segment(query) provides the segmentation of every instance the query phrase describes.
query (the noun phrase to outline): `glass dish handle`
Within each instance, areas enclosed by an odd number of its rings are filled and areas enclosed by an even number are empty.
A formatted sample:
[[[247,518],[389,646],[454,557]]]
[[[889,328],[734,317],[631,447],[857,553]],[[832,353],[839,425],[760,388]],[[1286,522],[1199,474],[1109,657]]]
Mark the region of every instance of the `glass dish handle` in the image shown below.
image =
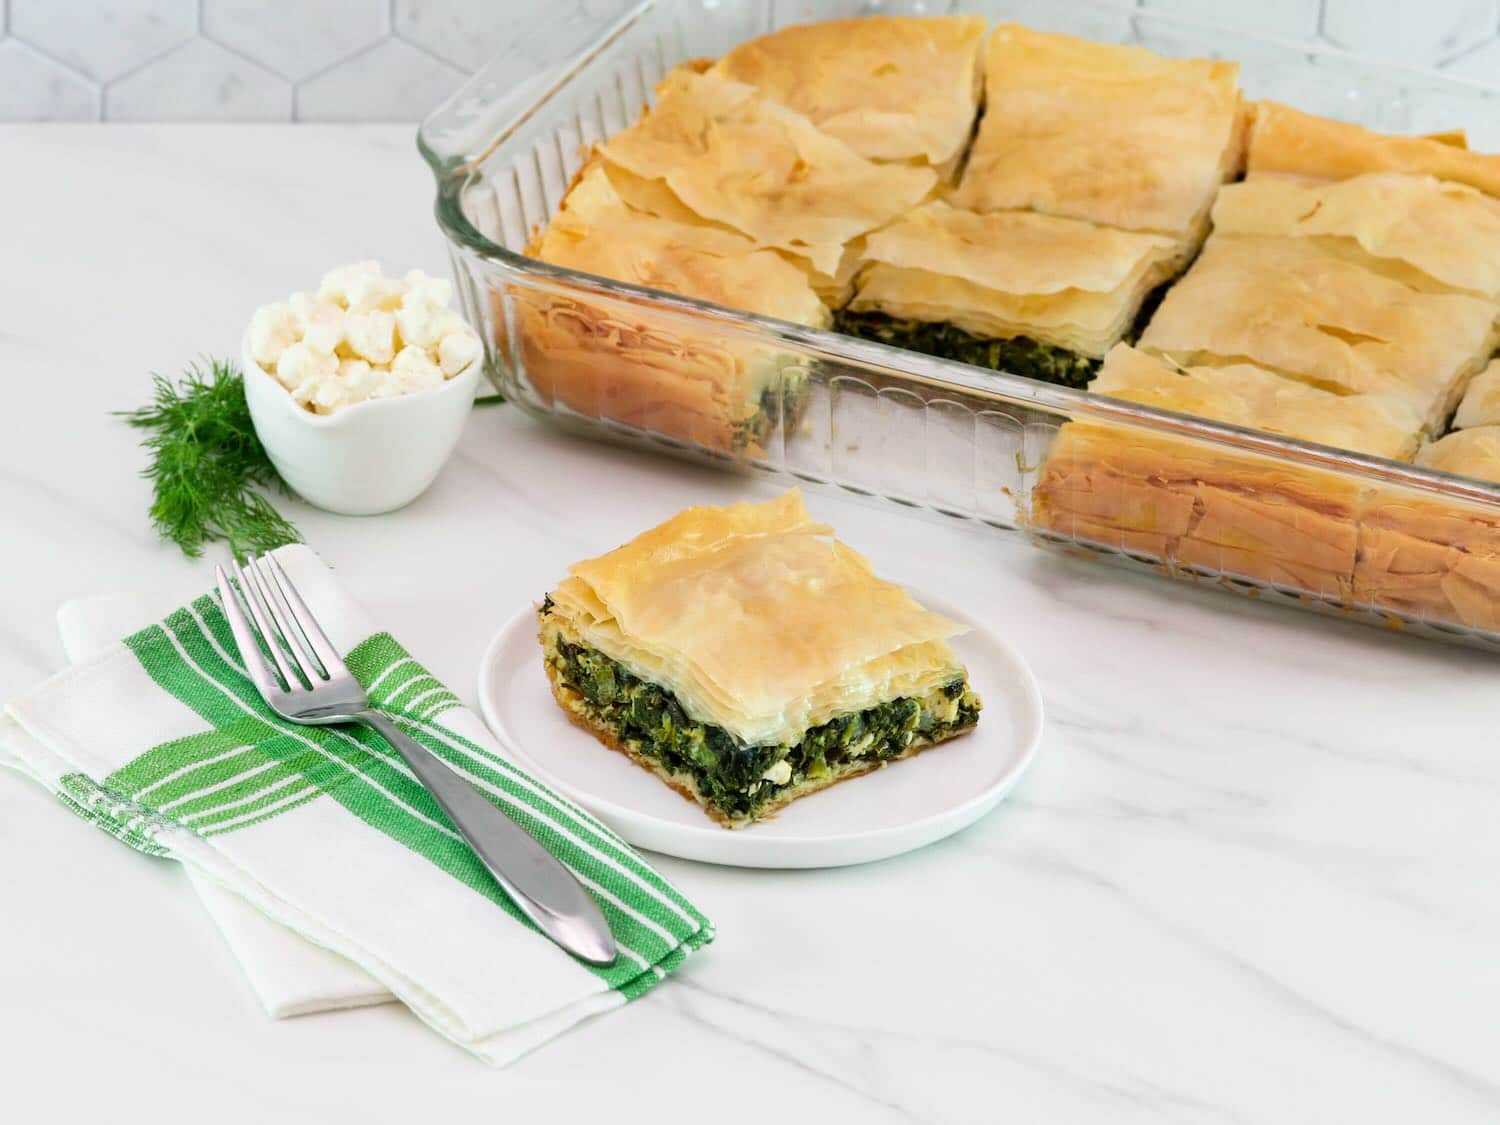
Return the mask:
[[[550,18],[522,26],[496,57],[424,119],[418,131],[418,145],[425,159],[440,177],[460,166],[480,162],[531,115],[532,110],[636,23],[653,5],[651,0],[623,4],[616,0],[594,0],[572,7],[570,18],[560,21]]]

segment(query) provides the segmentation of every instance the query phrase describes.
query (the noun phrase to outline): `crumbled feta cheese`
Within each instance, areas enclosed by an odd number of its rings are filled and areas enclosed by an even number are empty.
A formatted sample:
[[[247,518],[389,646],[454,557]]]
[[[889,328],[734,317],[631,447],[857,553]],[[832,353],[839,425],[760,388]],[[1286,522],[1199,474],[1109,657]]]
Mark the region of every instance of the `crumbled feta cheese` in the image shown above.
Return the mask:
[[[328,413],[354,403],[420,391],[437,385],[469,368],[480,355],[480,342],[471,328],[448,307],[452,297],[452,283],[414,270],[401,279],[384,277],[377,262],[364,260],[325,273],[315,293],[302,292],[256,311],[247,334],[248,355],[287,388],[296,402],[313,412]]]
[[[380,397],[407,392],[439,384],[443,381],[444,375],[439,365],[435,363],[424,347],[407,346],[398,353],[390,367],[392,378],[380,393]]]
[[[289,306],[282,301],[258,309],[252,318],[248,335],[248,348],[251,356],[256,362],[269,369],[274,367],[287,346],[295,342],[298,337],[297,328]]]
[[[367,360],[356,358],[348,358],[340,361],[338,368],[338,375],[340,380],[351,385],[357,384],[361,385],[369,381],[373,369]]]
[[[289,389],[297,388],[308,379],[337,375],[338,358],[330,352],[319,351],[301,340],[286,346],[277,363],[275,373],[278,380]]]
[[[320,283],[317,293],[319,300],[337,303],[346,308],[351,307],[350,293],[353,288],[381,275],[380,265],[377,261],[367,260],[335,268],[325,274]]]
[[[336,324],[342,321],[344,311],[341,305],[334,302],[321,300],[315,295],[303,292],[299,292],[291,295],[287,302],[294,321],[298,328],[304,332],[311,326],[319,324]]]
[[[452,300],[452,283],[446,279],[430,277],[417,268],[406,273],[404,280],[408,295],[418,297],[427,304],[437,309],[446,309]]]
[[[468,367],[479,355],[479,345],[477,337],[464,326],[443,336],[438,343],[437,352],[440,366],[445,376],[451,377]]]
[[[349,349],[355,356],[362,358],[375,365],[389,365],[395,357],[396,318],[391,312],[377,309],[367,312],[350,312],[344,320],[345,334]]]
[[[303,334],[301,342],[314,351],[324,355],[333,355],[341,342],[345,339],[345,329],[341,313],[339,320],[321,320],[309,324]]]
[[[368,311],[381,310],[392,312],[400,306],[404,293],[404,288],[399,280],[376,276],[359,278],[348,288],[347,307],[350,311]]]
[[[789,762],[784,759],[776,762],[763,773],[762,779],[777,785],[786,784],[792,777],[792,768]]]
[[[435,346],[439,340],[442,323],[442,315],[448,310],[430,305],[426,300],[409,292],[395,316],[403,344],[425,348]]]

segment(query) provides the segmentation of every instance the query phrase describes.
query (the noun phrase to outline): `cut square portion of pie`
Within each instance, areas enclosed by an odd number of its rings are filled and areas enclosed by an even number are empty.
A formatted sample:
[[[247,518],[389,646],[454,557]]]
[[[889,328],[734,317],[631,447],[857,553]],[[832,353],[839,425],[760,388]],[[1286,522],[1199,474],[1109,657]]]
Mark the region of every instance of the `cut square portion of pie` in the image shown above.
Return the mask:
[[[980,214],[937,201],[919,208],[866,237],[855,295],[834,321],[840,332],[1063,385],[1083,386],[1109,348],[1131,330],[1148,293],[1179,268],[1181,244],[1165,236],[1107,228],[1081,221],[1021,211]]]
[[[1277,102],[1261,101],[1254,105],[1247,146],[1246,165],[1249,172],[1281,172],[1327,180],[1342,180],[1373,172],[1402,172],[1429,176],[1477,188],[1493,196],[1500,196],[1500,155],[1471,152],[1459,137],[1411,136],[1383,134],[1358,125],[1309,114]]]
[[[1427,292],[1456,292],[1500,302],[1500,201],[1474,188],[1430,176],[1395,172],[1368,172],[1346,180],[1320,181],[1287,174],[1253,172],[1243,181],[1223,187],[1212,209],[1214,232],[1302,239],[1324,251]]]
[[[946,170],[955,164],[972,131],[981,91],[980,50],[987,23],[979,16],[910,17],[876,16],[793,25],[737,46],[717,61],[712,73],[756,87],[765,96],[806,116],[818,128],[871,160],[920,162]]]
[[[1094,43],[1064,35],[1035,32],[1014,24],[1001,24],[990,34],[985,61],[985,108],[953,203],[975,211],[1030,210],[1132,230],[1157,232],[1192,242],[1201,239],[1209,207],[1220,184],[1237,173],[1242,153],[1243,126],[1237,64],[1209,59],[1167,59],[1143,48]]]
[[[1285,586],[1334,598],[1349,594],[1356,562],[1359,486],[1340,474],[1288,466],[1284,461],[1134,427],[1090,421],[1065,424],[1052,445],[1033,494],[1032,522],[1040,529],[1165,564]],[[1111,351],[1090,392],[1381,457],[1410,458],[1420,438],[1421,420],[1400,397],[1372,395],[1343,396],[1290,380],[1249,364],[1179,369],[1124,344]]]
[[[1139,346],[1186,364],[1255,363],[1290,378],[1341,394],[1390,393],[1402,396],[1421,414],[1429,433],[1439,432],[1471,376],[1484,366],[1500,337],[1495,303],[1463,293],[1423,291],[1320,247],[1311,239],[1227,234],[1216,231],[1186,275],[1174,284],[1139,340]]]
[[[685,320],[645,305],[578,294],[567,296],[519,288],[515,296],[526,380],[545,403],[563,405],[580,414],[657,432],[725,451],[757,452],[771,430],[796,418],[806,394],[806,373],[785,355],[764,345],[691,329]],[[806,325],[825,327],[830,316],[801,269],[746,237],[724,228],[657,217],[631,208],[619,194],[600,163],[586,166],[556,217],[528,250],[544,262]]]
[[[976,724],[981,703],[948,639],[965,631],[961,625],[923,608],[903,588],[876,577],[867,561],[811,518],[796,490],[769,502],[690,508],[612,552],[575,565],[537,610],[545,667],[557,701],[571,720],[660,777],[726,827],[739,827],[767,816],[791,801],[964,733]]]
[[[937,184],[938,174],[929,167],[871,162],[839,139],[818,129],[807,117],[763,96],[752,86],[684,65],[671,72],[658,87],[656,103],[640,122],[604,143],[600,150],[606,161],[646,181],[657,181],[703,222],[722,225],[750,238],[758,246],[802,257],[822,276],[836,276],[847,243],[921,202]]]

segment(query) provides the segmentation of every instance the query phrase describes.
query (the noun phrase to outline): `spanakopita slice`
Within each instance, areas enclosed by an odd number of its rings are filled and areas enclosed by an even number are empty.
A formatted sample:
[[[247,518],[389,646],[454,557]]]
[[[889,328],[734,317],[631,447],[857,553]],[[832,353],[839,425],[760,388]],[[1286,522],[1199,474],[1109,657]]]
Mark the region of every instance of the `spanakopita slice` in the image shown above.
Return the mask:
[[[1256,172],[1221,190],[1211,212],[1215,232],[1308,239],[1327,253],[1339,255],[1421,290],[1463,292],[1495,301],[1500,300],[1500,200],[1471,187],[1431,176],[1392,172],[1372,172],[1337,181],[1321,181],[1283,174]]]
[[[980,49],[987,23],[979,16],[910,17],[879,15],[794,25],[736,46],[714,64],[713,73],[757,88],[763,95],[806,116],[814,125],[868,159],[883,161],[914,161],[945,168],[953,166],[972,132],[981,90]]]
[[[1464,294],[1423,292],[1300,239],[1214,233],[1189,271],[1171,287],[1140,338],[1140,347],[1191,365],[1250,361],[1278,373],[1340,394],[1389,393],[1403,397],[1421,414],[1429,433],[1439,431],[1470,377],[1485,364],[1500,337],[1495,303]]]
[[[1089,420],[1064,424],[1048,454],[1032,497],[1032,523],[1037,529],[1167,566],[1279,585],[1331,597],[1346,596],[1352,586],[1357,552],[1359,486],[1340,474],[1289,465],[1283,460],[1130,425]],[[1343,396],[1286,379],[1253,365],[1180,369],[1123,344],[1111,351],[1089,391],[1222,422],[1379,456],[1409,458],[1420,436],[1420,420],[1403,400],[1377,396]]]
[[[849,334],[1064,385],[1082,386],[1106,351],[1130,330],[1148,293],[1178,269],[1180,245],[1173,239],[1030,212],[975,213],[937,201],[917,209],[866,237],[855,296],[835,319],[835,327]]]
[[[524,373],[532,389],[548,404],[727,451],[757,452],[770,432],[798,416],[807,388],[803,369],[773,347],[696,328],[688,320],[640,303],[522,289],[516,291]],[[623,200],[599,164],[585,168],[557,216],[528,249],[532,256],[548,263],[801,324],[824,327],[830,316],[802,271],[777,254],[730,230],[661,218],[634,210]]]
[[[1158,232],[1189,241],[1200,240],[1216,189],[1239,170],[1243,133],[1237,63],[1198,59],[1168,59],[1138,47],[1103,44],[1003,23],[993,30],[985,53],[985,109],[953,203],[975,211],[1024,209],[1133,230]]]
[[[1261,101],[1253,106],[1245,163],[1249,172],[1278,172],[1339,181],[1372,172],[1401,172],[1430,175],[1443,180],[1472,186],[1493,196],[1500,196],[1500,155],[1476,153],[1446,137],[1387,135],[1354,124],[1309,114],[1277,102]]]
[[[656,104],[637,125],[609,139],[600,149],[606,160],[641,178],[660,181],[700,219],[729,227],[761,245],[804,257],[822,276],[837,276],[847,242],[897,216],[924,199],[937,184],[938,174],[928,167],[876,163],[860,155],[842,141],[818,129],[808,118],[761,95],[753,86],[679,66],[658,87]]]
[[[1336,394],[1287,378],[1246,362],[1219,367],[1181,367],[1122,344],[1113,350],[1088,391],[1226,423],[1375,456],[1409,461],[1422,441],[1422,419],[1402,396],[1376,394],[1348,396]]]
[[[652,771],[726,827],[746,826],[798,798],[964,733],[975,725],[981,704],[948,640],[964,628],[922,607],[901,587],[876,577],[867,561],[811,518],[795,489],[770,502],[690,508],[612,552],[574,565],[538,610],[544,665],[557,701],[571,720]]]

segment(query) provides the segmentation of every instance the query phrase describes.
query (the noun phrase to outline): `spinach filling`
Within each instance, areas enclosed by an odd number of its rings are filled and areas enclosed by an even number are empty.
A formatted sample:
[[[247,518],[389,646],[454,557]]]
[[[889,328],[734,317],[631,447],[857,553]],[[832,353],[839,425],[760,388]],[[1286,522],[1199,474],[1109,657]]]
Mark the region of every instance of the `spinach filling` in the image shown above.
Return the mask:
[[[763,388],[758,400],[756,412],[735,422],[731,437],[731,452],[753,451],[756,447],[762,447],[779,422],[786,431],[794,429],[804,411],[809,391],[808,376],[802,368],[792,365],[781,369],[777,377]]]
[[[623,746],[660,764],[671,773],[691,776],[703,800],[730,820],[752,819],[782,794],[810,780],[829,779],[844,765],[885,761],[899,755],[916,743],[934,741],[975,724],[981,703],[962,678],[951,681],[923,699],[905,697],[836,718],[808,731],[801,741],[792,746],[746,745],[720,727],[691,720],[671,693],[636,676],[599,651],[555,637],[546,656],[564,684],[581,698],[587,718],[613,733]],[[764,775],[783,759],[789,768],[778,773],[784,780],[768,780]],[[552,603],[544,601],[540,614],[545,617]]]
[[[997,371],[1004,371],[1052,384],[1085,389],[1103,361],[1025,337],[994,339],[979,337],[948,323],[894,318],[882,313],[841,310],[834,313],[834,329],[841,333]],[[1161,284],[1147,293],[1124,339],[1134,344],[1164,298],[1170,283]]]
[[[877,312],[855,312],[844,310],[835,314],[835,329],[844,334],[895,346],[996,371],[1003,371],[1049,383],[1077,388],[1084,388],[1098,370],[1100,360],[1026,337],[992,339],[975,336],[949,323],[899,319]]]

